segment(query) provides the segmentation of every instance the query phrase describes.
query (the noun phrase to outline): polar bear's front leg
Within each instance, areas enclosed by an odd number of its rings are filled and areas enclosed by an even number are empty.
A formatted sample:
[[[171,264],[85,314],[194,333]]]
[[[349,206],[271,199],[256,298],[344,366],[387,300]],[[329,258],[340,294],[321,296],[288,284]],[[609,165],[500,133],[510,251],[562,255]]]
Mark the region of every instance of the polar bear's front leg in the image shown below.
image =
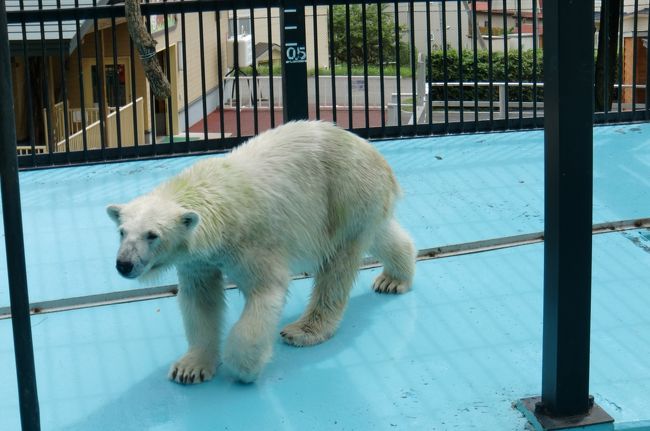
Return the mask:
[[[285,302],[289,276],[283,273],[269,280],[266,285],[244,289],[246,304],[239,320],[232,329],[225,344],[223,358],[223,363],[226,369],[236,378],[245,383],[254,382],[264,366],[270,359],[272,355],[272,346],[274,342],[277,325]]]
[[[218,271],[184,271],[179,269],[179,290],[178,297],[189,347],[187,353],[171,366],[169,373],[169,378],[179,383],[188,384],[200,383],[211,379],[215,373],[219,357],[220,327],[225,304],[222,274]]]

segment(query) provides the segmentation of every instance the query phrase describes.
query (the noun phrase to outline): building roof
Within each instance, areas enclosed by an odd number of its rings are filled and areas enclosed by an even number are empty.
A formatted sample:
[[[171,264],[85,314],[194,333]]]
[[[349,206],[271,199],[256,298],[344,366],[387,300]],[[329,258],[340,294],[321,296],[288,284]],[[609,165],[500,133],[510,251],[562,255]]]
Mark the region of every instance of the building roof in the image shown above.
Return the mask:
[[[262,55],[266,53],[269,49],[270,44],[266,42],[257,42],[255,46],[255,58],[259,58]],[[275,43],[272,44],[274,50],[275,49],[281,49],[280,45]]]
[[[44,48],[47,53],[58,52],[61,47],[65,53],[70,53],[76,49],[77,22],[73,21],[62,21],[60,29],[57,20],[41,23],[26,23],[23,29],[23,24],[8,24],[8,30],[10,46],[14,53],[22,52],[24,45],[30,52],[41,52]],[[10,0],[6,0],[6,12],[20,11],[22,2],[22,10],[37,10],[68,9],[98,5],[107,4],[110,0]],[[80,37],[92,30],[92,24],[84,20],[79,21]]]

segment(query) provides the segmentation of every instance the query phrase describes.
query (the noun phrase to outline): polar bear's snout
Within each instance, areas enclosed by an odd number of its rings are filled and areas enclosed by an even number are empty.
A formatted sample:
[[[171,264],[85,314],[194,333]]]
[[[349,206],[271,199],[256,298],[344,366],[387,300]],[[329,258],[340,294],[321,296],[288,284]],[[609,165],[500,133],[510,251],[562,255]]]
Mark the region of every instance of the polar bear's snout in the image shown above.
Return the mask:
[[[138,277],[142,272],[142,267],[147,266],[141,264],[140,259],[138,259],[134,249],[126,244],[123,244],[120,248],[116,261],[116,268],[119,274],[126,278],[132,279]]]
[[[121,276],[130,279],[134,279],[139,277],[149,271],[153,258],[152,254],[153,252],[151,245],[146,241],[140,241],[129,238],[123,240],[121,244],[117,255],[115,268]]]
[[[134,267],[132,262],[120,260],[118,259],[116,263],[116,268],[119,273],[123,276],[127,278],[131,278],[130,275]]]

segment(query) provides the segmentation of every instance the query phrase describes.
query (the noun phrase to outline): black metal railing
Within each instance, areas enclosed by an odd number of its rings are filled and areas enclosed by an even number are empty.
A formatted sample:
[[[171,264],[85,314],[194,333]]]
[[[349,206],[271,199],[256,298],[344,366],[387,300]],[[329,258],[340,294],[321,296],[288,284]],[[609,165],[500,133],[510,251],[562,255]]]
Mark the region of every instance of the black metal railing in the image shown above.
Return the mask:
[[[307,117],[332,120],[364,136],[379,137],[536,128],[544,125],[546,132],[545,318],[542,398],[536,414],[557,418],[588,414],[593,405],[588,395],[591,235],[592,123],[648,120],[650,58],[647,54],[648,30],[638,28],[640,15],[649,13],[636,1],[603,0],[599,15],[589,3],[546,0],[547,16],[535,1],[392,1],[358,5],[336,0],[283,3],[273,0],[212,1],[202,0],[143,4],[142,9],[151,33],[160,41],[159,60],[173,85],[172,97],[157,101],[149,92],[125,29],[123,5],[106,5],[20,0],[0,0],[0,65],[4,73],[12,75],[13,89],[2,79],[0,98],[13,98],[22,115],[2,104],[2,194],[8,254],[11,300],[24,429],[38,429],[38,408],[29,325],[29,310],[22,244],[17,166],[36,167],[227,150],[251,135],[288,120]],[[600,39],[592,37],[594,26],[603,30]],[[547,92],[543,92],[545,67],[548,71]],[[570,146],[577,141],[583,146],[579,152]],[[589,48],[594,46],[595,66]],[[546,40],[548,56],[542,57]]]
[[[21,168],[228,150],[250,136],[291,118],[284,109],[303,113],[298,117],[331,120],[368,138],[538,128],[543,126],[544,82],[544,13],[537,1],[512,0],[470,1],[385,1],[357,4],[339,0],[307,0],[294,5],[305,18],[305,41],[300,51],[282,44],[282,4],[277,0],[152,2],[141,5],[150,30],[158,42],[158,58],[173,88],[173,96],[163,101],[153,98],[125,28],[123,5],[97,0],[7,0],[15,101],[20,101],[16,123]],[[646,28],[639,28],[649,10],[638,2],[604,1],[593,22],[596,33],[596,122],[646,120],[649,95],[644,88],[650,73]],[[296,56],[304,56],[305,63],[297,68]],[[287,52],[295,63],[284,62]]]

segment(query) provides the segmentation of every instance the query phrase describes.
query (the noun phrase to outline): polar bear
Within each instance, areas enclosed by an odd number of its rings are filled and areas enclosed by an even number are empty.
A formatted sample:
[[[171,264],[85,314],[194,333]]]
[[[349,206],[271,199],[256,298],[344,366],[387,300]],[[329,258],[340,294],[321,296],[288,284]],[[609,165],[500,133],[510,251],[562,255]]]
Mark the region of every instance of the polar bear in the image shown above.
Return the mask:
[[[224,367],[241,382],[253,382],[271,356],[275,332],[285,300],[292,272],[314,272],[314,288],[308,305],[302,316],[281,331],[282,339],[292,346],[308,346],[323,342],[333,335],[341,320],[354,279],[365,252],[369,252],[383,262],[384,270],[373,283],[376,292],[401,293],[410,290],[415,268],[415,250],[411,238],[392,216],[399,185],[385,159],[367,141],[330,123],[315,121],[300,121],[286,124],[254,137],[225,157],[203,159],[148,193],[125,204],[107,206],[108,215],[117,223],[121,240],[116,263],[117,271],[126,278],[144,277],[174,266],[179,280],[178,298],[189,347],[187,353],[171,366],[169,378],[179,383],[199,383],[212,378],[221,359]],[[221,349],[221,322],[225,304],[223,275],[238,285],[245,298],[244,310]]]

